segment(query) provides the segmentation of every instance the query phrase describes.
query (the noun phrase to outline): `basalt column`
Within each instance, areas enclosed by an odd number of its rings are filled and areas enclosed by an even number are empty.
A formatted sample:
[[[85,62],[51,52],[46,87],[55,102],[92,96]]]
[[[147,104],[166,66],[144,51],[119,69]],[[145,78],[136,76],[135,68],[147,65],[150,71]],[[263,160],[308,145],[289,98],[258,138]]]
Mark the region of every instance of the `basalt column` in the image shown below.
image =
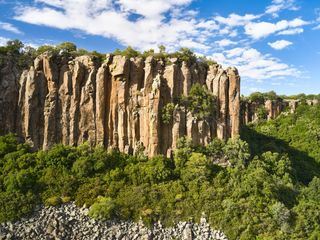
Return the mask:
[[[209,143],[215,137],[226,140],[239,134],[240,104],[240,78],[235,68],[223,69],[219,64],[213,64],[209,66],[199,62],[186,62],[177,58],[161,59],[151,56],[145,59],[140,57],[133,58],[117,55],[107,55],[106,59],[102,62],[91,56],[72,57],[64,55],[45,53],[37,57],[32,65],[27,69],[18,69],[13,61],[8,61],[0,66],[0,134],[13,132],[28,142],[36,149],[47,149],[58,143],[75,146],[86,142],[93,147],[97,145],[118,150],[127,153],[144,153],[149,156],[160,154],[171,156],[178,143],[179,138],[186,136],[192,140],[194,144],[204,145]],[[193,84],[198,84],[215,96],[216,100],[215,106],[210,117],[200,118],[181,102],[182,96],[188,96]],[[169,122],[163,121],[163,109],[170,104],[171,117]]]

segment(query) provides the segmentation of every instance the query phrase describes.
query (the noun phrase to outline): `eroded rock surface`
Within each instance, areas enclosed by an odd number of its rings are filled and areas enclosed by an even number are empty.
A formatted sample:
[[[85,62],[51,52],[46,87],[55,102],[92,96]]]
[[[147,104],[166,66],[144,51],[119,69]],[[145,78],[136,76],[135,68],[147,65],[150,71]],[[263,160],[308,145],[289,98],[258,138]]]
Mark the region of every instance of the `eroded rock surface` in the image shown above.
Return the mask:
[[[275,119],[277,117],[282,113],[287,112],[294,113],[297,108],[304,101],[292,99],[280,99],[280,98],[276,100],[266,100],[263,102],[254,102],[245,100],[240,102],[240,123],[245,125],[252,122],[256,122],[258,120],[258,116],[257,113],[259,108],[263,108],[266,110],[267,116],[266,115],[267,120]],[[306,100],[306,102],[305,103],[311,106],[319,104],[319,100],[315,99],[313,100]]]
[[[238,135],[240,124],[240,78],[238,72],[235,68],[229,68],[225,70],[217,64],[206,67],[199,63],[192,64],[181,62],[177,59],[170,59],[170,64],[152,57],[146,59],[138,58],[129,59],[125,57],[108,55],[105,63],[99,64],[90,56],[82,56],[71,59],[61,56],[53,56],[46,53],[37,57],[30,68],[21,72],[16,68],[14,63],[9,61],[0,70],[0,135],[13,131],[37,149],[47,149],[57,142],[69,145],[77,145],[86,141],[92,145],[101,145],[107,148],[118,149],[123,152],[132,153],[144,148],[146,155],[153,156],[160,153],[169,156],[176,147],[178,139],[184,136],[190,137],[195,144],[206,144],[213,138],[227,139]],[[173,121],[166,124],[162,121],[162,109],[169,103],[175,103],[183,95],[188,95],[192,85],[197,83],[201,84],[217,97],[217,105],[216,114],[213,119],[198,119],[187,109],[176,106],[172,117]]]

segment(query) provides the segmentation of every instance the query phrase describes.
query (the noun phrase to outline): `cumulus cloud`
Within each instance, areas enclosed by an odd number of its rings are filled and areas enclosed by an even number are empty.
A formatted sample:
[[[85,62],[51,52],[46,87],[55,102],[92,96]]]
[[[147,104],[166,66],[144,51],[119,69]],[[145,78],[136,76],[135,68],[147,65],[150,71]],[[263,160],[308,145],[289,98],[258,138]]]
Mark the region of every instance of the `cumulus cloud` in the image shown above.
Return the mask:
[[[227,17],[217,16],[214,18],[218,23],[227,25],[228,26],[233,27],[246,25],[246,24],[251,22],[252,21],[261,17],[261,15],[245,14],[247,15],[240,15],[233,13]]]
[[[304,32],[304,29],[302,28],[293,28],[291,29],[285,30],[278,33],[278,35],[293,35],[300,34]]]
[[[18,28],[11,24],[6,22],[1,22],[0,20],[0,29],[11,32],[17,34],[22,34],[22,33]]]
[[[278,79],[289,76],[294,77],[298,77],[302,74],[299,70],[282,62],[278,59],[273,57],[268,54],[263,54],[256,49],[248,47],[244,48],[235,48],[211,55],[213,59],[216,60],[226,66],[233,65],[237,67],[242,77],[247,79],[260,80],[269,79],[273,78]]]
[[[273,43],[269,42],[268,45],[271,47],[276,50],[281,50],[293,44],[292,42],[285,40],[277,40],[279,41],[271,42]]]
[[[269,14],[273,15],[274,17],[278,17],[278,13],[283,10],[291,10],[295,11],[299,9],[300,8],[296,5],[295,0],[273,0],[271,5],[269,5],[266,9],[266,13]]]
[[[182,9],[189,4],[192,0],[97,0],[92,1],[86,0],[77,3],[73,0],[38,0],[35,2],[43,4],[32,6],[23,6],[19,8],[15,19],[29,23],[39,25],[43,25],[63,29],[75,29],[80,30],[87,34],[98,35],[115,39],[124,45],[129,45],[142,50],[156,47],[160,44],[166,45],[168,49],[175,49],[179,47],[192,47],[196,49],[204,50],[208,48],[206,40],[219,28],[213,20],[198,20],[192,16],[197,13],[192,13],[188,10],[184,11]]]
[[[275,23],[267,22],[251,22],[245,26],[245,33],[254,39],[258,39],[269,36],[270,35],[275,33],[284,34],[291,34],[298,33],[302,30],[301,29],[297,31],[297,28],[309,24],[309,22],[305,21],[300,18],[296,18],[290,21],[286,20],[282,20]]]
[[[221,39],[223,40],[215,41],[215,42],[218,46],[222,47],[226,47],[231,45],[235,45],[237,43],[228,39]]]
[[[295,10],[294,0],[273,0],[271,5],[267,8],[265,13],[257,14],[247,14],[241,15],[234,13],[224,16],[217,15],[207,18],[199,18],[197,11],[190,10],[189,6],[194,0],[83,0],[79,1],[73,0],[33,0],[31,5],[23,4],[18,7],[16,11],[15,19],[31,24],[40,25],[66,30],[80,30],[81,34],[97,35],[113,39],[125,46],[129,45],[140,50],[155,48],[161,44],[166,45],[168,52],[183,47],[189,47],[199,54],[212,55],[212,46],[219,46],[218,51],[212,57],[226,66],[233,65],[238,67],[243,78],[260,80],[274,78],[299,76],[299,70],[268,54],[264,54],[249,46],[253,39],[258,40],[271,35],[290,35],[302,33],[304,26],[311,23],[305,21],[300,18],[289,20],[270,21],[268,14],[276,15],[281,11],[287,9]]]

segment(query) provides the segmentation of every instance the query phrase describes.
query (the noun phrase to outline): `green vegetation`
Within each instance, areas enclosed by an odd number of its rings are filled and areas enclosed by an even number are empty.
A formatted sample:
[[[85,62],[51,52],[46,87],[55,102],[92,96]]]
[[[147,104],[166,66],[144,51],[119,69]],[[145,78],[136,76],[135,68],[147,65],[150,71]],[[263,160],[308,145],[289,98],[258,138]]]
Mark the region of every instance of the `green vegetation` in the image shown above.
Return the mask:
[[[168,124],[172,122],[173,114],[175,107],[176,106],[172,103],[167,103],[169,104],[166,104],[162,110],[162,122],[166,124]]]
[[[29,46],[25,46],[20,40],[7,41],[6,46],[0,47],[0,66],[9,59],[13,60],[18,63],[18,67],[22,69],[27,68],[32,64],[34,59],[39,55],[48,52],[51,54],[64,57],[69,57],[74,58],[78,56],[87,55],[94,57],[97,61],[102,62],[106,59],[106,55],[95,51],[88,51],[84,49],[78,48],[74,43],[70,42],[63,42],[55,46],[53,45],[46,45],[40,46],[36,49]],[[145,51],[142,53],[134,49],[130,46],[122,50],[117,49],[112,53],[115,55],[120,55],[125,56],[129,58],[136,57],[140,57],[144,59],[149,56],[153,56],[156,60],[163,60],[168,65],[172,64],[170,61],[171,58],[176,58],[176,62],[181,65],[183,61],[190,65],[195,63],[201,64],[205,67],[208,67],[210,65],[216,64],[216,62],[205,57],[199,57],[191,50],[187,48],[182,48],[178,51],[171,53],[166,52],[165,46],[161,45],[159,47],[159,52],[157,53],[152,49]]]
[[[105,55],[94,51],[90,52],[83,49],[78,49],[74,43],[68,42],[64,42],[56,46],[50,45],[46,45],[40,46],[36,49],[29,46],[25,46],[21,41],[17,40],[13,40],[7,42],[6,46],[0,46],[0,66],[9,59],[18,63],[18,67],[22,69],[27,68],[32,64],[34,59],[39,55],[48,52],[55,55],[60,55],[66,57],[75,57],[83,55],[89,55],[95,58],[101,62],[105,60]]]
[[[259,121],[262,121],[267,119],[268,113],[268,112],[264,105],[260,105],[256,110],[256,113]]]
[[[299,100],[303,101],[304,100],[312,100],[316,99],[320,100],[320,94],[316,95],[317,94],[311,94],[307,95],[302,93],[303,94],[291,95],[290,96],[284,95],[278,95],[273,91],[269,91],[271,92],[260,93],[262,92],[255,92],[251,93],[248,97],[242,97],[243,100],[250,100],[250,101],[262,104],[263,103],[267,100],[281,100],[286,99]]]
[[[56,205],[73,200],[77,205],[90,207],[90,216],[99,219],[110,219],[137,220],[141,218],[148,224],[159,220],[168,225],[181,220],[191,220],[198,221],[204,211],[212,228],[223,230],[230,239],[319,239],[320,229],[320,106],[300,105],[294,114],[283,114],[271,122],[259,121],[242,129],[241,138],[231,139],[226,142],[216,139],[206,146],[195,146],[190,139],[180,138],[172,160],[159,155],[149,159],[140,153],[135,156],[127,155],[115,151],[109,152],[100,147],[92,148],[86,144],[76,147],[57,145],[47,151],[32,151],[28,144],[18,143],[14,135],[0,136],[0,222],[18,219],[30,213],[37,204]],[[87,54],[87,50],[77,49],[73,43],[64,43],[55,47],[43,46],[36,50],[25,48],[21,42],[13,41],[4,47],[0,47],[0,65],[9,57],[17,61],[20,67],[26,67],[32,57],[41,52],[49,51],[66,57]],[[184,107],[191,112],[199,119],[211,118],[215,113],[215,98],[202,86],[195,84],[187,97],[181,97],[177,104]],[[159,46],[160,52],[157,56],[152,49],[142,54],[131,48],[117,53],[128,57],[156,55],[155,57],[165,58],[176,56],[189,63],[202,61],[187,49],[183,49],[174,55],[166,54],[164,46]],[[250,96],[250,100],[260,102],[286,97],[271,92],[266,94],[256,93]],[[163,110],[162,119],[163,123],[171,123],[175,105],[169,102]],[[317,99],[319,95],[299,95],[299,99]],[[265,118],[265,109],[259,108],[259,118]]]
[[[244,128],[242,132],[243,139],[231,139],[226,142],[216,139],[205,147],[193,145],[191,140],[184,138],[179,140],[173,159],[157,156],[149,159],[142,155],[132,156],[116,152],[107,152],[101,148],[91,148],[86,144],[76,147],[57,145],[48,151],[32,152],[27,144],[18,144],[13,134],[0,137],[0,222],[19,218],[30,212],[36,204],[56,205],[68,201],[75,201],[77,205],[90,207],[90,216],[100,219],[110,219],[114,218],[136,220],[141,218],[148,224],[158,220],[168,225],[180,220],[191,220],[198,221],[204,211],[212,227],[223,230],[230,239],[317,239],[319,235],[320,203],[320,118],[320,106],[301,105],[295,114],[282,115],[275,120],[255,124]],[[228,166],[222,168],[218,163],[229,162]]]
[[[171,53],[166,52],[166,50],[165,46],[161,45],[159,47],[159,51],[157,54],[154,49],[147,50],[142,53],[136,50],[131,47],[130,46],[123,50],[117,49],[112,54],[125,56],[129,58],[136,57],[147,58],[148,56],[152,56],[156,59],[160,60],[164,60],[168,65],[173,64],[170,62],[170,58],[175,58],[177,59],[177,63],[181,65],[182,62],[185,62],[190,65],[193,64],[197,63],[202,64],[205,66],[216,64],[216,62],[212,60],[208,59],[204,57],[199,57],[191,50],[187,48],[182,48],[178,51]]]
[[[198,119],[212,118],[215,114],[216,108],[216,97],[211,93],[203,86],[198,83],[194,84],[193,84],[191,88],[188,96],[183,96],[181,100],[182,104],[183,105]]]
[[[206,89],[206,87],[196,83],[191,88],[188,96],[182,96],[176,100],[177,104],[177,107],[182,107],[186,110],[192,113],[195,118],[199,120],[210,119],[208,120],[213,120],[216,113],[216,97]],[[168,124],[172,122],[174,109],[175,109],[175,103],[167,103],[162,110],[162,121],[164,124]]]
[[[34,56],[36,53],[35,49],[31,47],[25,46],[24,45],[21,41],[17,40],[13,40],[7,42],[6,46],[0,46],[0,67],[6,62],[7,62],[9,58],[12,62],[16,62],[18,67],[23,68],[29,67],[32,62],[33,62]]]

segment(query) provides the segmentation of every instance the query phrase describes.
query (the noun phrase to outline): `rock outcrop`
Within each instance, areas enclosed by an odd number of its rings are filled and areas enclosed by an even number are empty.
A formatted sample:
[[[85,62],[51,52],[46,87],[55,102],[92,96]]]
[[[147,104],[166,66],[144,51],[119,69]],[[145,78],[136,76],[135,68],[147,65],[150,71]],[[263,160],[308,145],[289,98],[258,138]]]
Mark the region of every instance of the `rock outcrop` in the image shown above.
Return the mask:
[[[240,114],[241,112],[240,122],[245,125],[252,122],[256,122],[258,119],[258,109],[260,108],[264,108],[266,112],[266,116],[267,120],[275,119],[277,117],[282,113],[288,111],[293,114],[297,108],[304,101],[292,99],[280,99],[280,98],[276,100],[266,100],[263,102],[241,101]],[[306,100],[305,103],[311,106],[319,104],[319,100],[315,99],[311,100]]]
[[[227,139],[238,135],[240,123],[240,78],[238,72],[235,68],[229,68],[225,70],[218,64],[207,67],[199,63],[189,64],[178,59],[170,59],[170,64],[149,56],[147,59],[108,55],[104,63],[98,64],[92,57],[82,56],[71,59],[57,55],[44,54],[37,57],[30,68],[20,73],[13,62],[8,62],[0,70],[0,135],[13,131],[36,148],[49,149],[54,143],[61,143],[69,145],[77,145],[86,141],[92,145],[99,145],[120,150],[127,153],[134,153],[143,149],[147,155],[152,156],[159,154],[171,155],[172,150],[176,148],[178,139],[184,136],[190,137],[195,144],[206,144],[213,138]],[[187,96],[191,88],[196,83],[203,85],[217,98],[217,109],[214,119],[198,119],[187,109],[176,105],[173,114],[173,122],[166,124],[162,120],[162,112],[165,105],[169,103],[176,103],[176,99],[183,95]]]

